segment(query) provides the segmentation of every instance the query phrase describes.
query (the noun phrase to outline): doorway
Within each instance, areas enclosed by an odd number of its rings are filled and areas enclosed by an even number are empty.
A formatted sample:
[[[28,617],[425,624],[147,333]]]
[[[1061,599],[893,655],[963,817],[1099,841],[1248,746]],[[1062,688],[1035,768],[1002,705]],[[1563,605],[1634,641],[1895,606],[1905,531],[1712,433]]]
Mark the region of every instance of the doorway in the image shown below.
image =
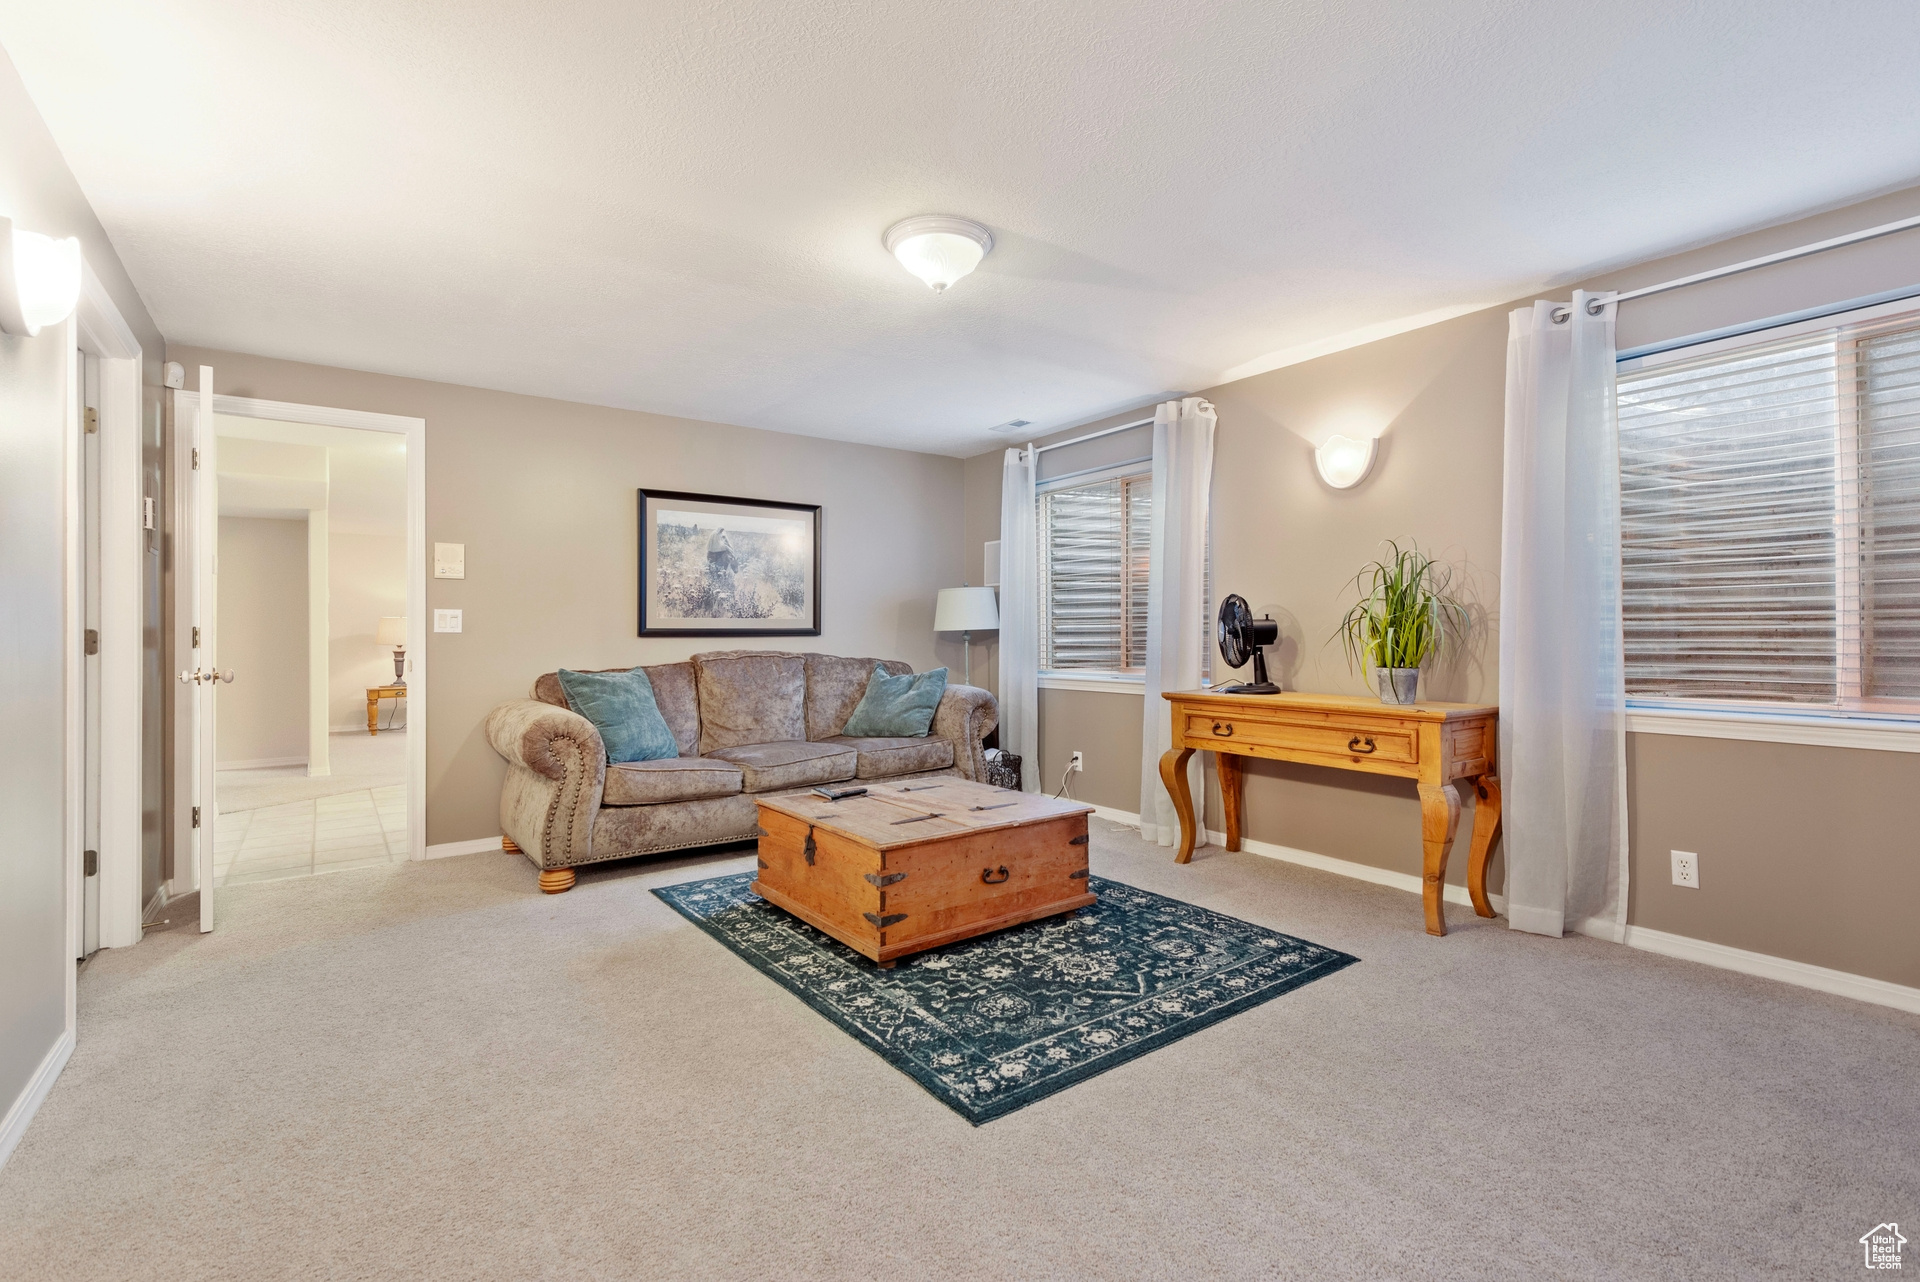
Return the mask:
[[[217,608],[221,630],[220,666],[246,675],[220,689],[215,803],[220,817],[214,862],[217,887],[390,865],[409,858],[404,650],[407,604],[406,437],[390,433],[222,414],[215,410],[219,495]],[[362,724],[369,690],[386,715]],[[383,628],[399,639],[382,645]]]
[[[382,868],[424,856],[424,708],[411,695],[425,689],[420,610],[424,600],[424,422],[416,419],[222,396],[203,403],[198,391],[176,391],[177,434],[189,479],[178,516],[192,549],[177,560],[192,572],[177,588],[181,625],[175,648],[194,657],[180,672],[184,735],[178,812],[192,818],[176,827],[176,848],[193,852],[175,868],[192,871],[204,930],[214,925],[213,901],[221,890],[255,882]],[[201,387],[211,383],[212,370],[201,366]]]

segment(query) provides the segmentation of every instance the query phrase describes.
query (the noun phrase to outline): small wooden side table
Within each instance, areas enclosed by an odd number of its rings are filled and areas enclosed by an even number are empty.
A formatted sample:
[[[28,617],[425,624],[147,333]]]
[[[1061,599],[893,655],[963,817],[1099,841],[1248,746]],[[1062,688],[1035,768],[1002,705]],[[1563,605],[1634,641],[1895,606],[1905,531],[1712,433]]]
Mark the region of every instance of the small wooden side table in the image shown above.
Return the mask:
[[[1485,891],[1487,864],[1500,825],[1501,793],[1496,771],[1497,706],[1431,702],[1391,706],[1372,698],[1288,692],[1271,696],[1192,691],[1163,693],[1170,704],[1173,746],[1160,760],[1160,772],[1180,819],[1182,834],[1176,862],[1189,862],[1195,844],[1197,819],[1185,767],[1195,750],[1216,752],[1228,851],[1238,851],[1241,842],[1243,774],[1240,758],[1249,756],[1409,778],[1416,782],[1422,809],[1424,910],[1428,934],[1446,934],[1443,901],[1445,873],[1459,818],[1460,801],[1454,780],[1467,780],[1477,791],[1468,876],[1469,895],[1478,916],[1495,916]]]
[[[371,736],[378,733],[378,702],[383,699],[399,699],[407,697],[408,689],[405,685],[385,685],[366,688],[368,729]]]

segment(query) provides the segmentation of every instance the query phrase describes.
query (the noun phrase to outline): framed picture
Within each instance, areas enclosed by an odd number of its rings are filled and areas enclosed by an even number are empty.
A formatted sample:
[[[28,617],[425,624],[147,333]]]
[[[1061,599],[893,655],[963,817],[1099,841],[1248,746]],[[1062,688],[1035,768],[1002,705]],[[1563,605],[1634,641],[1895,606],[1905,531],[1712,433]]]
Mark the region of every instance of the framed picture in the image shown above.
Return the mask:
[[[639,633],[643,636],[795,636],[820,634],[820,506],[639,489]]]

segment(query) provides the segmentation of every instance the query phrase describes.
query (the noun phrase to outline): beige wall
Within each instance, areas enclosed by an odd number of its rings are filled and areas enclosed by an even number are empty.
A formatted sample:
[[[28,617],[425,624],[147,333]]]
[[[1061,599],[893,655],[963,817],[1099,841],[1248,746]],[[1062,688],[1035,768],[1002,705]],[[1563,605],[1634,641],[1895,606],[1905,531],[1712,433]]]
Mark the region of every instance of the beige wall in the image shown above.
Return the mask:
[[[74,981],[73,957],[66,950],[66,888],[63,878],[62,680],[64,676],[62,442],[70,440],[64,393],[72,330],[64,326],[32,339],[0,338],[0,575],[9,589],[0,629],[7,661],[0,669],[0,702],[8,716],[5,756],[0,762],[0,793],[8,818],[8,839],[0,857],[0,1117],[8,1114],[63,1032],[67,989]],[[0,54],[0,213],[28,230],[81,240],[83,253],[144,349],[143,478],[156,490],[161,338],[112,246],[9,61]],[[143,751],[143,775],[156,780],[160,761],[160,704],[154,699]],[[161,862],[159,815],[147,814],[144,857],[151,885]],[[158,650],[148,647],[145,689],[156,693],[162,684]]]
[[[1359,692],[1363,686],[1328,639],[1345,605],[1344,583],[1386,538],[1416,539],[1458,567],[1483,613],[1472,646],[1429,684],[1436,698],[1495,700],[1506,311],[1523,300],[1201,392],[1219,409],[1213,514],[1215,595],[1236,591],[1283,623],[1274,674],[1290,689]],[[1920,870],[1907,797],[1920,791],[1920,755],[1633,734],[1629,751],[1634,924],[1911,985],[1920,985],[1920,933],[1912,930],[1911,905],[1920,901]],[[1920,230],[1710,284],[1622,305],[1618,339],[1623,349],[1920,284]],[[1247,767],[1248,836],[1406,873],[1419,871],[1419,809],[1410,784],[1309,767],[1255,761]],[[1090,753],[1075,794],[1126,811],[1138,810],[1138,733],[1123,730],[1144,715],[1138,695],[1043,691],[1040,756],[1050,788],[1071,749]],[[1918,188],[1595,278],[1587,287],[1630,289],[1920,213]],[[1372,475],[1354,491],[1334,492],[1317,480],[1307,440],[1352,422],[1387,426]],[[965,463],[967,556],[978,558],[977,540],[998,536],[1000,450]],[[1698,890],[1671,886],[1668,850],[1697,851],[1703,882]],[[1109,418],[1053,435],[1057,440],[1121,419]],[[1209,771],[1210,812],[1218,825],[1217,791]],[[1464,876],[1463,850],[1456,854],[1449,880]]]
[[[769,640],[769,647],[901,658],[919,667],[960,664],[960,638],[935,640],[931,630],[936,590],[962,582],[960,460],[221,352],[175,347],[169,356],[188,366],[190,386],[202,361],[214,366],[217,393],[422,417],[427,422],[427,539],[466,544],[466,580],[429,580],[429,607],[463,609],[463,634],[428,634],[428,841],[435,844],[497,835],[498,791],[505,767],[483,736],[482,721],[498,702],[524,696],[536,675],[559,666],[604,667],[666,661],[739,643],[724,639],[637,637],[637,488],[649,487],[823,504],[823,635]]]
[[[394,680],[393,648],[377,644],[376,633],[380,617],[407,615],[405,536],[332,532],[329,541],[329,577],[330,651],[328,717],[332,729],[365,729],[366,688],[390,683]],[[394,701],[382,704],[382,724],[396,710]]]
[[[305,520],[221,516],[219,523],[218,621],[220,666],[235,671],[238,679],[219,690],[217,751],[222,766],[268,761],[306,761],[308,748],[307,525]]]

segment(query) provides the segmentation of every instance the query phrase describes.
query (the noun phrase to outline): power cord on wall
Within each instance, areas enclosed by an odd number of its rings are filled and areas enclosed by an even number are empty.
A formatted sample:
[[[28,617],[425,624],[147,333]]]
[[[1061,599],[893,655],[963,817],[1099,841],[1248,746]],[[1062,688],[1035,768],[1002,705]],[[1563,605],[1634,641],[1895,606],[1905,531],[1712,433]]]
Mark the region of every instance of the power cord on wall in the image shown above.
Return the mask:
[[[1073,771],[1071,760],[1063,773],[1061,788],[1054,795],[1054,799],[1060,799],[1064,797],[1071,799],[1069,792],[1071,779]]]

